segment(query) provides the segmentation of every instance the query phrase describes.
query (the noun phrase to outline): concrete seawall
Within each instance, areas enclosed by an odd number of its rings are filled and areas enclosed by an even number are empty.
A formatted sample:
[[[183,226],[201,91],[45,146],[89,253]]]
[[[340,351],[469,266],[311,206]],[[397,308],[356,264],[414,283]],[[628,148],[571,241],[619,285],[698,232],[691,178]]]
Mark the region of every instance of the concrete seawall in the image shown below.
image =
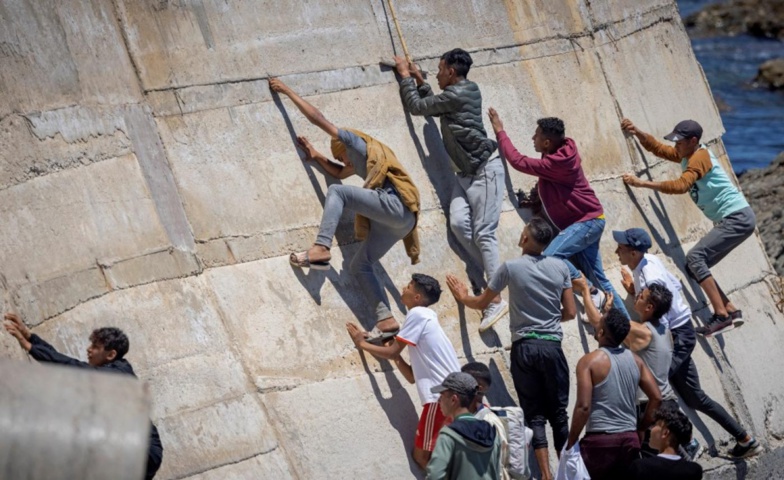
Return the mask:
[[[447,273],[463,274],[465,265],[449,246],[445,214],[452,179],[436,120],[405,115],[394,74],[377,63],[400,49],[384,0],[302,1],[65,0],[53,3],[30,0],[0,0],[0,284],[5,304],[65,353],[83,357],[90,330],[109,324],[125,329],[131,339],[129,358],[153,395],[153,415],[165,448],[161,479],[330,478],[411,478],[416,468],[408,459],[420,407],[416,391],[387,363],[356,353],[343,325],[358,318],[369,328],[371,315],[345,262],[356,249],[348,215],[338,234],[329,273],[290,269],[287,253],[307,247],[315,236],[329,183],[317,169],[299,159],[293,135],[306,135],[320,151],[329,152],[326,136],[306,121],[289,101],[270,94],[266,78],[278,75],[337,125],[362,129],[390,146],[413,175],[422,195],[422,262],[412,268],[401,243],[381,261],[395,310],[400,289],[414,272],[427,272],[442,281]],[[712,226],[687,197],[626,190],[619,177],[626,171],[647,172],[655,178],[678,175],[679,167],[652,157],[620,132],[620,118],[631,117],[643,130],[664,134],[678,121],[690,117],[704,125],[705,137],[730,172],[720,117],[673,2],[665,0],[400,1],[395,5],[409,48],[426,70],[436,72],[439,55],[457,45],[470,51],[475,63],[469,76],[482,87],[485,108],[496,107],[519,150],[534,155],[530,137],[540,116],[560,116],[580,148],[585,170],[607,211],[607,230],[641,226],[651,231],[655,248],[681,273],[686,252]],[[772,478],[782,475],[780,443],[784,436],[783,321],[771,289],[775,278],[759,239],[755,234],[713,271],[748,322],[741,330],[699,344],[695,352],[704,388],[758,435],[770,453],[755,461],[737,463],[703,457],[710,478]],[[508,370],[508,320],[479,336],[477,312],[459,310],[447,292],[436,309],[461,358],[490,362],[499,382],[490,399],[499,402],[516,398]],[[530,212],[515,209],[508,199],[517,188],[530,189],[535,179],[509,170],[499,238],[503,260],[518,255],[517,238]],[[578,321],[565,324],[565,349],[571,366],[596,343]],[[714,422],[699,416],[697,435],[725,450],[730,439]],[[611,280],[620,287],[620,275],[611,235],[605,234],[601,249]],[[701,291],[681,274],[691,306],[702,319],[709,315]],[[0,357],[24,359],[12,337],[0,333]],[[357,177],[343,182],[362,185]]]

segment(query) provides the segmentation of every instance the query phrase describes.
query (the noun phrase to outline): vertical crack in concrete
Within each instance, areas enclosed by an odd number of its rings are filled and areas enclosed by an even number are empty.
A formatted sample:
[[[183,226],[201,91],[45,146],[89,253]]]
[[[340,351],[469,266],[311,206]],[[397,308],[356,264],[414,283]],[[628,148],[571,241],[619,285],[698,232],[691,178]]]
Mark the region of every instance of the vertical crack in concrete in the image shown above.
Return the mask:
[[[125,21],[125,15],[120,13],[125,11],[122,5],[122,0],[113,0],[113,5],[115,13],[115,17],[122,41],[127,55],[136,75],[136,78],[141,92],[145,92],[143,79],[140,67],[133,55],[129,38],[127,32],[128,27]]]

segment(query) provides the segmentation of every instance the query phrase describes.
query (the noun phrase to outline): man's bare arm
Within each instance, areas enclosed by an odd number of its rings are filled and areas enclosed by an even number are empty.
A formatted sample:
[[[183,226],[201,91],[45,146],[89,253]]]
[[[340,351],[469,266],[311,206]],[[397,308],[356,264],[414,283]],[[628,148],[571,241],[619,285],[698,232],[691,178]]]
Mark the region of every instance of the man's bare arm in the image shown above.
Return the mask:
[[[320,128],[333,138],[338,138],[338,130],[318,109],[302,98],[282,81],[276,78],[270,78],[269,83],[270,89],[275,92],[288,96],[297,107],[312,124]]]
[[[593,389],[593,385],[591,376],[590,365],[594,358],[594,354],[592,353],[581,358],[576,367],[577,391],[577,397],[574,409],[566,448],[569,449],[576,443],[590,416]]]
[[[480,296],[472,296],[468,294],[468,290],[465,284],[452,275],[447,275],[446,279],[447,285],[452,293],[457,302],[463,304],[471,309],[484,310],[499,293],[487,288],[484,291]]]
[[[401,355],[397,355],[399,356],[394,360],[396,365],[401,373],[407,381],[411,384],[415,384],[415,379],[411,365],[404,360]]]
[[[561,301],[562,303],[562,311],[561,309],[562,317],[562,321],[566,321],[571,320],[575,318],[577,313],[576,304],[574,296],[573,288],[566,288],[562,293]]]
[[[645,430],[654,423],[654,415],[656,411],[660,406],[662,402],[662,398],[660,390],[651,372],[640,358],[634,353],[635,360],[640,370],[640,379],[639,386],[648,398],[648,403],[642,420],[638,428],[640,430]]]

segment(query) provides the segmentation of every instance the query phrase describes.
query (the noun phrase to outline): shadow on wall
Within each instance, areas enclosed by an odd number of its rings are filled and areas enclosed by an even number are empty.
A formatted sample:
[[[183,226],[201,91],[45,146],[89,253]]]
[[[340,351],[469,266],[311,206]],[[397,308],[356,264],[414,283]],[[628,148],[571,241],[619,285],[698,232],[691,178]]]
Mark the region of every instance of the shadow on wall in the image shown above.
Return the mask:
[[[386,360],[379,360],[383,372],[391,393],[391,398],[384,398],[376,379],[369,367],[364,352],[360,352],[361,361],[372,387],[373,392],[379,404],[385,413],[391,426],[399,433],[404,446],[403,454],[408,461],[410,471],[415,478],[420,479],[425,478],[423,473],[413,459],[412,454],[414,446],[414,440],[418,422],[418,416],[414,405],[408,393],[402,385]]]

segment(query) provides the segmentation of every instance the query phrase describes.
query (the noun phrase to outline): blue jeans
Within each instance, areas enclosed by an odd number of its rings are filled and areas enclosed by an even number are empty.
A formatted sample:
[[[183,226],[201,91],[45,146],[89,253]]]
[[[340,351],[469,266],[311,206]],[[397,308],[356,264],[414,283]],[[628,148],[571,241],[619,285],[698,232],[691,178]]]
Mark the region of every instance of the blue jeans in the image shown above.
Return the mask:
[[[628,317],[628,312],[621,298],[605,275],[599,249],[599,244],[605,225],[605,219],[596,219],[575,223],[560,232],[552,241],[542,254],[563,259],[569,268],[571,279],[580,278],[580,272],[568,258],[573,258],[591,284],[596,285],[604,291],[613,293],[613,306],[619,309]]]

